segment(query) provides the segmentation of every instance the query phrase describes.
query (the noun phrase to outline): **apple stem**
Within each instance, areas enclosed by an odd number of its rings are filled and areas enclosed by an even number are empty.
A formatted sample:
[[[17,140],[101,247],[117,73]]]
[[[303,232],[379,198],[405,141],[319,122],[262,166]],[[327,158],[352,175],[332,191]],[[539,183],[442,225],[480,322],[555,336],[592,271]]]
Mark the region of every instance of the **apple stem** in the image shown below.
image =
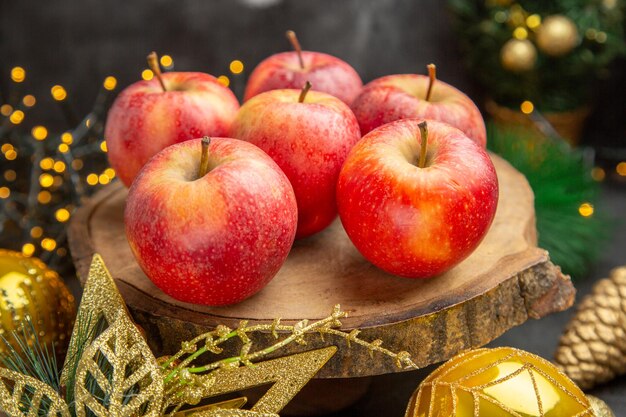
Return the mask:
[[[301,103],[303,103],[309,90],[311,89],[312,85],[309,81],[306,81],[305,85],[303,87],[299,96],[298,102]]]
[[[428,89],[426,95],[426,101],[429,101],[432,93],[433,86],[436,80],[436,68],[435,64],[432,64],[432,63],[427,65],[428,72],[429,78],[429,82]]]
[[[296,51],[301,69],[305,68],[304,62],[302,56],[302,50],[296,35],[294,31],[293,30],[289,30],[287,31],[286,32],[286,36],[295,51]]]
[[[207,136],[204,136],[201,141],[202,151],[201,156],[201,160],[198,175],[200,179],[206,174],[208,170],[209,158],[209,146],[211,142],[211,138]]]
[[[147,60],[148,66],[156,76],[164,92],[168,91],[167,90],[164,83],[158,59],[158,55],[153,51],[147,56]]]
[[[420,130],[421,138],[421,144],[418,165],[419,168],[424,168],[426,164],[426,155],[427,151],[428,133],[427,123],[428,122],[424,121],[420,123],[419,122],[418,126]]]

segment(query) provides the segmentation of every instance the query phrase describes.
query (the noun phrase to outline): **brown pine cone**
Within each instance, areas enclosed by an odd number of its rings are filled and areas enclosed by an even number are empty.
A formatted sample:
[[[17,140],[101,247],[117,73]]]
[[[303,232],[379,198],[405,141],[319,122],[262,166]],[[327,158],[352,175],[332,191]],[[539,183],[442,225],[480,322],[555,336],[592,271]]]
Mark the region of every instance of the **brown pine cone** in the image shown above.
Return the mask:
[[[609,381],[619,375],[626,373],[626,267],[621,267],[611,271],[610,278],[600,280],[593,288],[592,293],[583,299],[561,338],[555,356],[555,362],[563,371],[583,389],[589,389],[595,385]]]

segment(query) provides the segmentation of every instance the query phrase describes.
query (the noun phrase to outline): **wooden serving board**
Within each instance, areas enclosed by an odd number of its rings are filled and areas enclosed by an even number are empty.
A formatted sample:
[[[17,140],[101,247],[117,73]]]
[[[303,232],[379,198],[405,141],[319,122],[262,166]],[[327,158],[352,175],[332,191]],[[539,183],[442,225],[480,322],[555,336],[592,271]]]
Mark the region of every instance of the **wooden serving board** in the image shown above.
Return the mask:
[[[181,341],[188,340],[220,324],[236,327],[240,320],[249,320],[250,324],[271,322],[275,318],[282,318],[283,322],[320,319],[329,315],[334,305],[339,304],[350,316],[342,321],[344,330],[362,329],[361,337],[367,340],[383,339],[386,347],[395,351],[408,350],[418,365],[424,366],[447,359],[461,350],[484,345],[512,327],[521,324],[529,318],[538,318],[567,308],[572,304],[575,291],[569,278],[550,262],[547,252],[537,247],[533,194],[525,178],[505,161],[492,155],[499,179],[500,197],[496,217],[485,239],[472,255],[447,273],[429,280],[412,280],[392,276],[379,270],[363,258],[349,240],[339,221],[315,236],[296,242],[285,264],[270,284],[249,300],[227,307],[209,307],[178,302],[160,291],[144,274],[133,257],[124,233],[123,214],[127,191],[120,182],[108,186],[96,194],[74,217],[69,230],[70,246],[79,276],[84,282],[93,253],[100,253],[115,279],[136,321],[147,331],[149,342],[157,355],[172,353],[179,349]],[[399,371],[392,360],[382,357],[370,358],[368,350],[357,347],[347,348],[344,340],[337,340],[342,347],[317,376],[322,378],[367,376]],[[310,336],[308,346],[288,346],[282,354],[314,348],[323,345],[318,336]],[[261,334],[258,342],[266,344],[273,340],[270,334]]]

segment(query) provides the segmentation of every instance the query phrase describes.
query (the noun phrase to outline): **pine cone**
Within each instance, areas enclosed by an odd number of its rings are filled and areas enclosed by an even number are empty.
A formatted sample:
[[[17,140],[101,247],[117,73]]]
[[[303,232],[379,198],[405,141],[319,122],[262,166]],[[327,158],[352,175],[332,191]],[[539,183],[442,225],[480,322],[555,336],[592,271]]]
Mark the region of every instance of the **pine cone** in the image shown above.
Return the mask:
[[[619,375],[626,373],[626,267],[622,267],[612,270],[610,278],[600,280],[594,287],[592,293],[583,299],[561,338],[560,343],[555,355],[555,361],[562,370],[583,389],[589,389],[595,385],[609,381]]]

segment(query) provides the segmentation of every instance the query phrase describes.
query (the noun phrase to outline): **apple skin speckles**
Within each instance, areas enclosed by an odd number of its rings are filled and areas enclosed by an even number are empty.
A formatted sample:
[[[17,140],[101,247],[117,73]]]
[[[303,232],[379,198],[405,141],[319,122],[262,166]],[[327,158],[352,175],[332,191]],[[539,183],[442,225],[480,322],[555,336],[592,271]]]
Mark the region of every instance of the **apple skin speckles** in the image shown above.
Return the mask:
[[[332,223],[337,214],[335,193],[337,180],[341,167],[350,150],[361,138],[359,127],[355,117],[347,105],[331,95],[315,91],[309,91],[303,103],[298,102],[300,90],[286,89],[265,92],[252,98],[242,106],[231,128],[230,135],[257,145],[273,158],[289,179],[294,189],[298,206],[298,227],[296,238],[304,238],[322,230]]]
[[[119,94],[108,113],[105,129],[109,161],[123,183],[128,187],[143,166],[153,156],[164,148],[173,144],[204,136],[226,136],[240,105],[231,90],[220,85],[216,78],[207,74],[195,72],[169,72],[162,75],[168,91],[164,92],[156,78],[149,81],[139,81],[129,86]]]
[[[237,303],[260,291],[275,275],[286,259],[294,240],[297,223],[297,206],[293,190],[287,178],[273,160],[257,147],[239,140],[227,138],[212,138],[209,150],[209,173],[198,179],[201,150],[200,138],[170,146],[153,157],[142,169],[130,189],[125,210],[126,233],[132,251],[142,269],[155,285],[171,297],[184,302],[216,306]]]
[[[395,275],[412,278],[428,278],[445,272],[470,255],[486,235],[496,212],[498,197],[498,184],[495,169],[486,151],[458,129],[440,122],[428,120],[428,138],[427,163],[425,168],[419,168],[415,163],[419,155],[421,137],[418,125],[422,119],[403,119],[383,126],[367,134],[350,152],[340,173],[337,188],[337,199],[339,215],[348,236],[365,258],[380,268]]]
[[[451,125],[463,131],[466,135],[484,148],[486,144],[486,130],[484,121],[478,108],[470,98],[454,87],[444,82],[437,80],[433,86],[431,97],[429,101],[425,100],[429,82],[428,76],[412,74],[402,74],[385,76],[372,81],[366,85],[351,106],[357,118],[363,135],[382,125],[396,120],[408,118],[417,118],[437,120]]]
[[[244,96],[244,102],[263,92],[278,89],[301,89],[307,81],[311,82],[313,90],[327,93],[336,97],[349,106],[361,91],[363,85],[359,75],[349,64],[342,60],[327,54],[318,52],[302,51],[302,56],[305,66],[301,69],[296,52],[285,52],[272,55],[260,63],[252,72],[247,83]]]

